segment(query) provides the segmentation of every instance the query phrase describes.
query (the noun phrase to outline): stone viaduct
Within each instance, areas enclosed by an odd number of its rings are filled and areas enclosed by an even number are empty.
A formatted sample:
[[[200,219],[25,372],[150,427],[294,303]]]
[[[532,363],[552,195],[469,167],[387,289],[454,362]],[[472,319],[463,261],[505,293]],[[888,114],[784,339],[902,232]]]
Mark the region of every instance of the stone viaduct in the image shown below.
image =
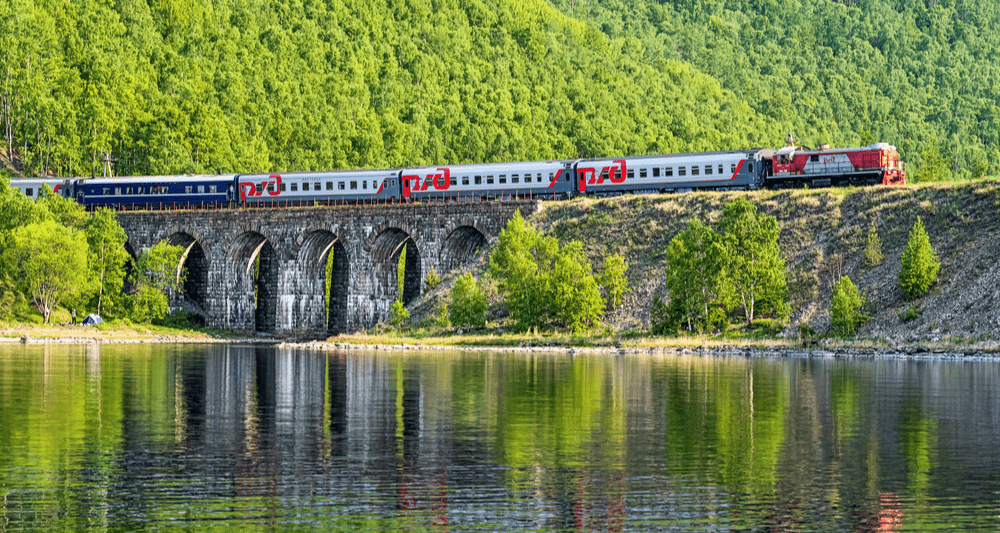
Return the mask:
[[[257,332],[283,337],[319,337],[366,329],[388,318],[391,305],[398,295],[397,267],[402,249],[406,248],[402,301],[408,303],[420,295],[426,274],[432,268],[441,276],[473,258],[478,250],[494,241],[517,208],[526,216],[537,209],[536,200],[360,206],[333,206],[118,212],[117,219],[128,235],[127,248],[134,258],[163,239],[186,250],[177,272],[185,267],[187,274],[182,293],[171,296],[172,304],[204,318],[205,325],[247,333]],[[326,266],[331,253],[333,257],[328,300]]]

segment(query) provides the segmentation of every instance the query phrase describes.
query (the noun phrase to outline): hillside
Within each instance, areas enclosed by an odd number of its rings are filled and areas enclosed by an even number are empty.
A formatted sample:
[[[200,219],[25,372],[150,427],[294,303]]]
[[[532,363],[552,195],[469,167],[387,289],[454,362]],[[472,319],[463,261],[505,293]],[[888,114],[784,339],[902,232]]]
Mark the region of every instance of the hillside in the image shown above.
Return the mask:
[[[595,25],[618,42],[635,43],[624,48],[640,51],[647,59],[682,60],[713,77],[759,113],[797,133],[806,144],[855,145],[875,140],[896,144],[911,167],[911,178],[933,182],[956,174],[962,177],[996,175],[1000,167],[1000,90],[994,81],[1000,74],[1000,4],[995,0],[953,0],[897,3],[889,0],[750,1],[724,2],[717,0],[552,0],[564,12]]]
[[[1000,242],[995,237],[1000,231],[996,213],[1000,206],[1000,180],[988,179],[969,183],[927,184],[906,186],[743,193],[692,193],[673,195],[626,196],[608,199],[579,198],[568,202],[539,202],[537,211],[526,220],[543,233],[557,236],[562,244],[573,238],[581,241],[596,269],[611,252],[624,255],[629,265],[628,275],[630,290],[621,307],[607,315],[605,321],[615,332],[647,331],[653,296],[663,296],[666,251],[671,239],[686,226],[692,216],[714,226],[727,202],[745,193],[765,212],[776,217],[781,227],[779,245],[786,260],[790,304],[793,314],[783,334],[797,336],[799,324],[806,324],[819,334],[829,333],[831,290],[837,274],[849,275],[869,302],[864,311],[871,316],[858,335],[904,345],[937,339],[964,343],[1000,339]],[[942,263],[938,281],[926,297],[906,302],[898,286],[900,258],[917,215],[921,217]],[[447,297],[448,286],[457,273],[450,273],[441,286],[414,303],[414,325],[425,321],[438,299]],[[872,268],[865,268],[863,254],[869,229],[873,224],[881,237],[884,262]],[[486,271],[488,253],[481,253],[478,264],[465,267],[479,276]],[[911,305],[919,316],[903,318]]]
[[[117,175],[308,170],[599,156],[770,146],[782,137],[776,122],[762,117],[715,80],[678,60],[648,61],[627,43],[609,39],[593,25],[567,17],[543,0],[281,0],[274,2],[220,2],[213,0],[14,0],[0,4],[0,121],[4,155],[22,175],[99,175],[104,154],[112,155]]]
[[[786,258],[790,302],[793,312],[789,334],[804,322],[822,334],[828,330],[833,272],[841,272],[855,280],[862,294],[870,298],[871,320],[860,330],[863,336],[887,337],[902,341],[950,337],[965,338],[1000,338],[1000,246],[995,237],[1000,231],[996,213],[1000,205],[1000,189],[995,179],[969,183],[891,187],[756,192],[749,195],[761,210],[777,218],[782,229],[779,244]],[[714,224],[725,203],[737,196],[732,193],[690,193],[679,195],[630,196],[600,200],[586,199],[546,203],[529,219],[536,228],[557,236],[560,240],[581,239],[595,266],[606,253],[623,253],[630,265],[629,275],[631,290],[621,308],[610,315],[610,324],[620,331],[646,328],[653,295],[662,294],[666,251],[671,238],[694,216]],[[913,302],[904,301],[898,285],[899,260],[916,217],[920,215],[942,262],[938,283],[929,295]],[[870,269],[863,267],[863,251],[870,226],[874,224],[881,237],[885,258],[881,265]],[[900,316],[913,304],[921,315],[906,322]]]

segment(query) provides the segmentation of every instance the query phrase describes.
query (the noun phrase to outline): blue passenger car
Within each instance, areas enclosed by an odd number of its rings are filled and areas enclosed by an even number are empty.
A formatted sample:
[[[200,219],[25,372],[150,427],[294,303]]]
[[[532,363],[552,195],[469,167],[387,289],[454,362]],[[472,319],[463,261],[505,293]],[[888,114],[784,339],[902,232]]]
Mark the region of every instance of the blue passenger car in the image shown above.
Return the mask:
[[[81,179],[76,182],[76,193],[78,202],[85,206],[142,206],[172,204],[226,204],[237,200],[235,174],[224,174],[222,175],[187,176],[149,176],[125,178],[91,178]]]

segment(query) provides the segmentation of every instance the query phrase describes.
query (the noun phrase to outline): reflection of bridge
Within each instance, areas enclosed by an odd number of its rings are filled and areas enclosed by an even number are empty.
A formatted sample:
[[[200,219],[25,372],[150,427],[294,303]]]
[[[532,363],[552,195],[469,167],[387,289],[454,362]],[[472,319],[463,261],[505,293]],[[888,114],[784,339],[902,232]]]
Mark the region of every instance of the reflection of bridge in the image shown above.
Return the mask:
[[[172,303],[204,317],[207,326],[246,332],[258,331],[283,336],[322,336],[372,327],[385,318],[398,294],[397,265],[404,243],[406,247],[403,299],[406,303],[419,296],[426,273],[432,268],[441,275],[471,259],[482,246],[494,240],[517,208],[525,215],[536,210],[536,202],[527,201],[392,205],[360,207],[314,207],[266,209],[156,211],[118,213],[118,219],[129,238],[127,246],[134,257],[163,239],[186,248],[182,266],[188,268],[184,291]],[[329,253],[333,253],[329,303],[327,299],[325,268]]]

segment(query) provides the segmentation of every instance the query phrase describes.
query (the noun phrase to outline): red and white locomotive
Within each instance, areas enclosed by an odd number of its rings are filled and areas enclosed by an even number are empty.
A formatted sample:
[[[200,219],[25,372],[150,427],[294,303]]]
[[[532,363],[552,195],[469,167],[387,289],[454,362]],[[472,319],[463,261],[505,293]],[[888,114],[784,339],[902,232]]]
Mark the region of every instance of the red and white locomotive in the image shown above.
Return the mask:
[[[771,167],[767,170],[766,186],[770,188],[799,187],[806,185],[817,187],[828,186],[869,185],[896,185],[905,184],[905,173],[895,147],[886,143],[873,143],[866,147],[855,148],[831,149],[823,144],[819,150],[811,150],[805,147],[792,145],[776,150],[760,150],[756,156]]]

